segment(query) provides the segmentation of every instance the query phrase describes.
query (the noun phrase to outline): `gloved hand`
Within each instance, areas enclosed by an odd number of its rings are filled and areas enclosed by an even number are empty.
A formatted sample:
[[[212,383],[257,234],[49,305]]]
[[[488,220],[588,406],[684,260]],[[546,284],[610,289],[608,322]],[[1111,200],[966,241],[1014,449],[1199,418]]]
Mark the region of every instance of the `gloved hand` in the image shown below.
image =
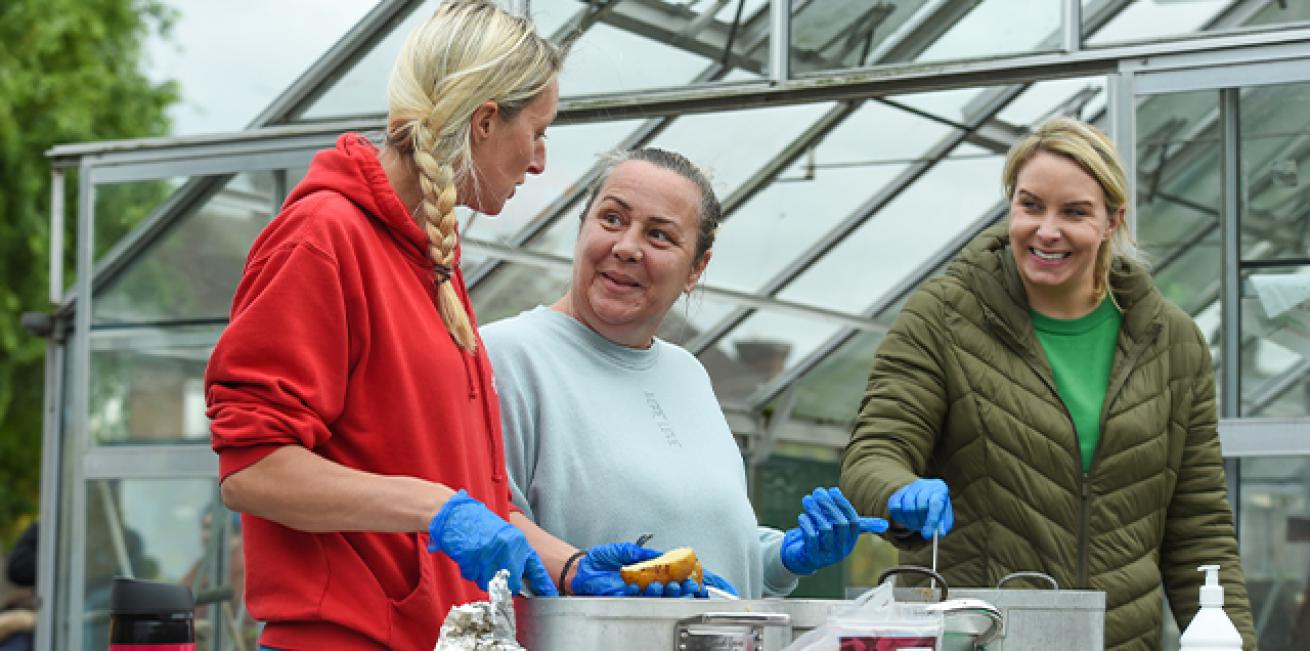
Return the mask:
[[[619,574],[620,567],[661,556],[662,552],[625,542],[594,545],[578,562],[578,569],[569,587],[573,594],[581,596],[628,596],[671,597],[692,596],[699,592],[699,587],[693,579],[667,585],[657,582],[651,582],[643,592],[636,584],[626,583]]]
[[[918,479],[895,492],[888,500],[888,511],[893,521],[906,528],[919,531],[921,536],[926,539],[932,539],[934,530],[939,530],[942,536],[950,532],[954,524],[954,517],[947,484],[939,479]]]
[[[887,529],[889,523],[885,519],[860,517],[853,507],[837,488],[816,488],[811,495],[805,496],[802,501],[804,512],[798,516],[799,527],[788,530],[785,534],[781,548],[782,562],[788,570],[797,575],[809,575],[822,568],[840,561],[852,551],[860,534],[866,532],[879,533]]]
[[[484,591],[498,570],[505,569],[509,570],[509,588],[514,595],[521,591],[523,578],[527,579],[529,587],[537,596],[557,596],[558,592],[544,565],[521,531],[498,516],[464,490],[460,490],[448,500],[429,525],[429,552],[442,551],[457,563],[464,578],[474,582]]]

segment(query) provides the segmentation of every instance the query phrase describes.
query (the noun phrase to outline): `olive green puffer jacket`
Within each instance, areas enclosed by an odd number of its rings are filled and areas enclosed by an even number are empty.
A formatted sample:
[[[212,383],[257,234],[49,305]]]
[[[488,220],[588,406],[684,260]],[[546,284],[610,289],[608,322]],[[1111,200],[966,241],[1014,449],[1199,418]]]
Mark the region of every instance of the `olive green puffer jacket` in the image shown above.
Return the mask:
[[[994,227],[976,238],[955,260],[944,277],[930,281],[913,294],[879,348],[851,440],[842,459],[841,488],[861,513],[885,516],[889,496],[918,477],[941,477],[949,485],[957,525],[940,543],[939,568],[951,586],[992,586],[1011,571],[1036,570],[1050,574],[1064,587],[1105,591],[1107,649],[1158,649],[1161,643],[1162,596],[1166,594],[1181,629],[1198,609],[1199,564],[1220,563],[1228,614],[1242,633],[1248,650],[1256,645],[1232,521],[1216,428],[1215,391],[1209,349],[1190,317],[1164,300],[1141,267],[1120,259],[1113,264],[1111,287],[1124,313],[1101,420],[1101,436],[1089,473],[1083,474],[1074,426],[1056,391],[1052,372],[1032,329],[1026,299],[1004,227]],[[921,537],[888,537],[902,548],[902,562],[928,566],[930,553]]]

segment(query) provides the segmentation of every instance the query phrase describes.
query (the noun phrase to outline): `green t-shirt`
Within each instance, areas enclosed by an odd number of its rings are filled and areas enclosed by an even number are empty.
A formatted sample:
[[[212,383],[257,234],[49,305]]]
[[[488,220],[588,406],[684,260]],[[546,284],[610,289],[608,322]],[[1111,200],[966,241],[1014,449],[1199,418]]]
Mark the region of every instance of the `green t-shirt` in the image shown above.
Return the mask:
[[[1085,316],[1072,320],[1055,319],[1030,310],[1035,333],[1052,368],[1058,394],[1070,413],[1078,437],[1083,471],[1088,473],[1100,435],[1100,416],[1108,386],[1109,377],[1122,318],[1114,303],[1108,297],[1094,310]]]

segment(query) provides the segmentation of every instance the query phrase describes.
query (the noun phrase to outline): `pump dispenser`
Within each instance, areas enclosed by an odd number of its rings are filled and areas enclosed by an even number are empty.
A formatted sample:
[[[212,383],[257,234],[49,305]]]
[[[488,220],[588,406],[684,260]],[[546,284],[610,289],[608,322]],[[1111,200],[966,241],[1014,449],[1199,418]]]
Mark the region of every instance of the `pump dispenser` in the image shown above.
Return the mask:
[[[1218,579],[1219,565],[1203,565],[1197,569],[1205,573],[1205,581],[1200,590],[1200,609],[1181,636],[1181,651],[1213,651],[1242,649],[1242,640],[1241,635],[1223,610],[1224,598],[1224,590]]]

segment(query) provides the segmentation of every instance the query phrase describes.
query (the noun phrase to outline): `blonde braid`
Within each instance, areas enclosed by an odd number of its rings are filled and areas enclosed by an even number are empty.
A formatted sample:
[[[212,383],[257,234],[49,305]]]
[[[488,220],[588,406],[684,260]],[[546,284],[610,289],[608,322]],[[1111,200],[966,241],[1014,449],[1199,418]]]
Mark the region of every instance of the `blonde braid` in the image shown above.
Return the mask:
[[[432,133],[422,121],[417,121],[413,128],[414,144],[413,157],[417,169],[422,198],[420,206],[424,229],[429,240],[428,253],[434,264],[434,274],[437,285],[437,308],[454,341],[466,351],[476,352],[477,341],[469,316],[453,285],[452,279],[455,251],[458,244],[457,222],[454,210],[457,198],[453,167],[449,162],[440,162],[433,156],[434,146]]]

